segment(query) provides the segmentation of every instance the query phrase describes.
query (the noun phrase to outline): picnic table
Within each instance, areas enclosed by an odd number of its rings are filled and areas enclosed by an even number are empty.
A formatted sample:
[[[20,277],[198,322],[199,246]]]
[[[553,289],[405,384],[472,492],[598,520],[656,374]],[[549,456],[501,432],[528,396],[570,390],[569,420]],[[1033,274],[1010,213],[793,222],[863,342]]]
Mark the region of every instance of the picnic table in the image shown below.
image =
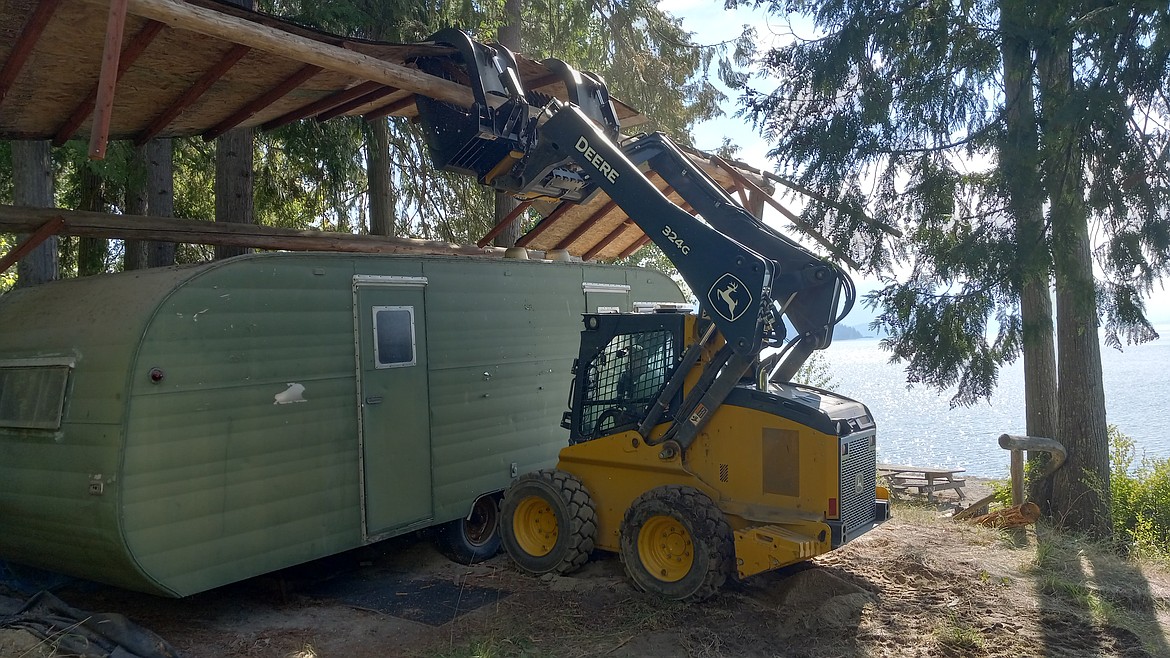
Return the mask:
[[[917,489],[918,493],[926,493],[928,501],[933,501],[933,496],[935,492],[949,489],[954,490],[960,500],[965,498],[963,490],[966,480],[954,477],[966,471],[964,469],[951,469],[892,464],[877,464],[878,475],[887,479],[891,487],[904,490],[911,489]]]

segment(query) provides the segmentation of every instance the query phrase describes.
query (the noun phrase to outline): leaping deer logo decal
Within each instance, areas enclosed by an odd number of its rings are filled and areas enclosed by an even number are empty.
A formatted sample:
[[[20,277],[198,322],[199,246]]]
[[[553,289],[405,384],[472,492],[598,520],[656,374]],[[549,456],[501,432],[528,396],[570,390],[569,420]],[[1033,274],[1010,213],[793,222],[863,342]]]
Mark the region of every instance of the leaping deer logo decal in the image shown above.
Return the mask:
[[[738,285],[734,282],[729,282],[726,288],[721,290],[717,290],[717,293],[723,300],[727,306],[730,316],[735,316],[735,311],[738,301],[733,295],[734,292],[738,290]]]
[[[726,273],[718,279],[708,292],[708,301],[714,311],[729,321],[735,322],[751,305],[752,297],[750,292],[739,279],[730,273]]]

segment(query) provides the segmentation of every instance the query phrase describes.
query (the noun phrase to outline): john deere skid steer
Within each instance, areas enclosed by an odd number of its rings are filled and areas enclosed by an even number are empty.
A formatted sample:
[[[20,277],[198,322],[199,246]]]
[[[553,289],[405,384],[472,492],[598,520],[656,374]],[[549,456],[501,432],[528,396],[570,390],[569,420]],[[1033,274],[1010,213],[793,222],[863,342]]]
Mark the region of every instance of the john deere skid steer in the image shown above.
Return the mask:
[[[713,594],[732,575],[742,578],[824,554],[886,520],[889,494],[876,485],[876,425],[864,404],[824,390],[788,383],[812,352],[830,345],[834,327],[852,306],[856,291],[846,273],[760,222],[732,199],[664,135],[652,134],[622,141],[603,80],[559,62],[546,62],[566,83],[569,102],[525,92],[506,48],[475,42],[459,31],[445,30],[431,39],[455,49],[453,54],[419,59],[419,69],[470,82],[478,103],[469,110],[436,101],[418,103],[437,165],[475,175],[484,183],[523,197],[541,196],[578,202],[603,191],[661,248],[699,299],[698,314],[663,308],[650,313],[586,315],[563,427],[569,430],[569,445],[561,451],[557,468],[519,476],[507,491],[500,510],[504,548],[521,568],[532,573],[567,573],[585,563],[596,548],[619,553],[630,578],[639,588],[676,600],[700,600]],[[649,166],[686,200],[694,215],[668,200],[645,176],[640,167]]]

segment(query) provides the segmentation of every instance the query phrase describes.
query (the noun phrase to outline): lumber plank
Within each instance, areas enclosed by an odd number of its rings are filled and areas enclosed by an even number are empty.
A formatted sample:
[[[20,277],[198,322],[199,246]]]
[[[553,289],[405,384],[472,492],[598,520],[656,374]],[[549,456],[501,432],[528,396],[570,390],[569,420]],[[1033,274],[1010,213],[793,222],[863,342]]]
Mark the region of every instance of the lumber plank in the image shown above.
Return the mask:
[[[0,232],[31,233],[57,219],[63,223],[57,231],[60,235],[216,245],[227,245],[274,250],[305,251],[334,251],[358,253],[460,255],[500,257],[502,249],[453,244],[446,242],[309,230],[298,230],[252,225],[133,215],[114,215],[96,212],[0,205]]]

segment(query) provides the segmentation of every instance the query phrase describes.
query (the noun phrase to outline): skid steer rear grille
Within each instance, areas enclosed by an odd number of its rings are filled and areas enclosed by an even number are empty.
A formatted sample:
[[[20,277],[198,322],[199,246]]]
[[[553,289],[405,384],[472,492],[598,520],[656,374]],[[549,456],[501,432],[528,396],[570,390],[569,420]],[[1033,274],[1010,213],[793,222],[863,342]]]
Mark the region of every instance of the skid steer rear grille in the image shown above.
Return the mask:
[[[840,473],[840,516],[843,527],[842,543],[846,542],[869,529],[875,519],[876,460],[875,432],[871,430],[852,434],[841,440]]]

